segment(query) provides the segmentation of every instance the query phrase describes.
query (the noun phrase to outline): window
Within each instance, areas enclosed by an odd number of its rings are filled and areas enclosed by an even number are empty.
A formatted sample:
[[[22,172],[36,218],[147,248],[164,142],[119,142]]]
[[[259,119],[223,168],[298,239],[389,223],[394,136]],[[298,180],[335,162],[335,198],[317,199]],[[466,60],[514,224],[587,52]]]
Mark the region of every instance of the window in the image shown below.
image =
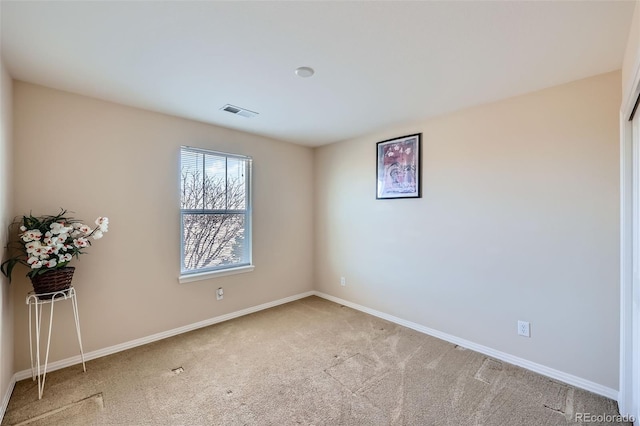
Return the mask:
[[[181,194],[181,283],[184,276],[195,274],[213,275],[224,271],[229,272],[234,270],[243,271],[242,267],[251,267],[251,195],[250,186],[251,158],[182,146],[180,166]]]

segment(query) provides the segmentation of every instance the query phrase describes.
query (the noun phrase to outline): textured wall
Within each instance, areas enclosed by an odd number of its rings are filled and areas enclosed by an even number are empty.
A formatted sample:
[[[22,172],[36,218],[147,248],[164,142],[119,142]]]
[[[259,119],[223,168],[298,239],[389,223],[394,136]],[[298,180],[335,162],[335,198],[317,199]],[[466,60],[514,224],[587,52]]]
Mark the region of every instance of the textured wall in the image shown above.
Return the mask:
[[[315,156],[316,226],[316,286],[317,290],[607,386],[618,389],[619,319],[619,142],[620,72],[613,72],[352,140],[321,147]],[[419,132],[423,133],[423,195],[422,199],[375,200],[375,159],[377,141]],[[531,321],[531,339],[516,335],[516,320]],[[340,276],[346,276],[347,287],[339,286]]]

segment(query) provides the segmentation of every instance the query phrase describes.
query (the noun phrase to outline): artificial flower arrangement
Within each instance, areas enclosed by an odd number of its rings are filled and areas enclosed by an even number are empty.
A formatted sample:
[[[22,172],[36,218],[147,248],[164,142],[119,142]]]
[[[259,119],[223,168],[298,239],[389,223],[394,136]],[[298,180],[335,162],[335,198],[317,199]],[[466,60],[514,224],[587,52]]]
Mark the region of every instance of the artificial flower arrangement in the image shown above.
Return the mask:
[[[31,268],[26,276],[32,279],[47,272],[66,267],[73,258],[85,253],[83,249],[91,245],[90,237],[95,240],[102,238],[104,233],[108,231],[108,217],[98,217],[95,222],[96,227],[92,228],[78,220],[66,216],[67,211],[62,208],[60,214],[35,217],[30,214],[17,221],[12,225],[19,226],[18,241],[8,244],[7,248],[18,253],[4,261],[0,266],[1,272],[11,280],[12,271],[16,264],[21,264]]]

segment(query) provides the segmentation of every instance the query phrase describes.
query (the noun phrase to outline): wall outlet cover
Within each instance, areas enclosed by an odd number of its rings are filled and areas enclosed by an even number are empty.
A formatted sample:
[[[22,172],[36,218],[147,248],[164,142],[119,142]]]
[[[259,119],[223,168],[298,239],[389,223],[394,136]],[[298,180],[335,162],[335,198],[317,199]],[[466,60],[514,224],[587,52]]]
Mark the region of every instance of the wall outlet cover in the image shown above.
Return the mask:
[[[518,335],[526,337],[530,337],[530,323],[526,321],[520,321],[519,319],[518,324]]]

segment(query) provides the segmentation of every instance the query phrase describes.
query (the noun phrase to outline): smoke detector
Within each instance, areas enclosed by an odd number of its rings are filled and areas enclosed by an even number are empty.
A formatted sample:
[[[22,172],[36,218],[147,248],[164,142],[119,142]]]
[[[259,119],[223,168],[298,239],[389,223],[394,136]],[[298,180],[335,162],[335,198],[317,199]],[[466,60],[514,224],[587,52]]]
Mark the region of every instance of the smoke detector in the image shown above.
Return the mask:
[[[227,112],[244,117],[249,118],[255,117],[255,116],[259,115],[259,113],[243,108],[229,104],[227,104],[220,108],[220,109]]]

